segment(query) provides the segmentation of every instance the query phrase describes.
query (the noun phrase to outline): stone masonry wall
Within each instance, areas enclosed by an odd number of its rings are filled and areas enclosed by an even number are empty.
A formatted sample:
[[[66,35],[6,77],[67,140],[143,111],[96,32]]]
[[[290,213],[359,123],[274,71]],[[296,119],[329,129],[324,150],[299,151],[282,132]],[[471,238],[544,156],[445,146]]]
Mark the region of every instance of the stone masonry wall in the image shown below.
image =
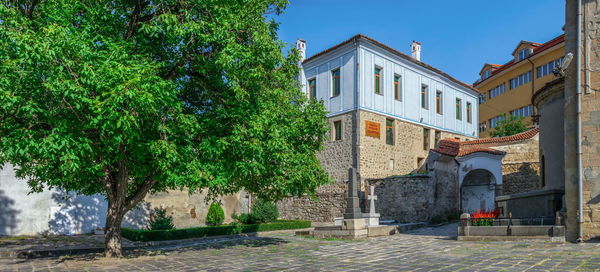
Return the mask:
[[[418,158],[427,159],[429,149],[435,148],[435,129],[429,129],[429,146],[424,146],[423,126],[421,126],[396,119],[394,121],[394,145],[390,145],[386,144],[386,119],[393,119],[382,115],[360,110],[360,147],[359,151],[360,155],[360,171],[362,179],[383,178],[398,175],[402,175],[407,174],[418,168],[417,162]],[[365,121],[370,121],[379,123],[381,128],[380,134],[380,138],[366,136],[365,127]],[[462,141],[473,138],[462,135],[440,131],[440,140],[446,138],[458,138]]]
[[[342,121],[342,139],[337,141],[327,141],[323,150],[317,154],[325,171],[329,174],[332,183],[318,188],[316,194],[316,198],[312,198],[307,196],[298,198],[289,198],[281,200],[278,204],[281,219],[300,219],[309,220],[317,222],[332,222],[334,217],[338,217],[342,215],[345,208],[346,195],[347,189],[348,169],[352,167],[352,113],[347,113],[329,118],[330,128],[332,128],[335,121]],[[333,140],[333,128],[330,132]]]
[[[539,134],[532,138],[518,142],[498,143],[489,145],[488,147],[506,152],[507,153],[502,161],[502,167],[503,183],[502,194],[506,195],[531,191],[541,189],[539,149]]]
[[[456,179],[446,178],[436,178],[426,175],[416,175],[414,176],[402,176],[379,179],[369,180],[368,183],[375,186],[375,193],[378,198],[375,205],[377,212],[381,214],[381,220],[395,220],[402,223],[415,222],[425,222],[429,221],[433,218],[445,218],[448,216],[457,214],[459,209],[458,188]]]

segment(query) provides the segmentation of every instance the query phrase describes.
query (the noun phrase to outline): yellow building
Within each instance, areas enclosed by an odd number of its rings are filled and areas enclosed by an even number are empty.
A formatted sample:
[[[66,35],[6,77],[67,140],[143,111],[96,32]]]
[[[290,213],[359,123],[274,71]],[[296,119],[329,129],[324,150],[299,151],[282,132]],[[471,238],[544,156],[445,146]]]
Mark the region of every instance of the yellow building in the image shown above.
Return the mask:
[[[473,85],[481,92],[479,112],[479,137],[489,137],[492,130],[502,120],[506,119],[510,116],[523,117],[528,124],[532,123],[533,108],[531,100],[533,94],[548,82],[556,78],[552,71],[562,61],[564,54],[564,35],[561,35],[543,44],[525,41],[521,41],[512,52],[513,59],[504,65],[490,64],[485,64],[480,72],[480,79]]]

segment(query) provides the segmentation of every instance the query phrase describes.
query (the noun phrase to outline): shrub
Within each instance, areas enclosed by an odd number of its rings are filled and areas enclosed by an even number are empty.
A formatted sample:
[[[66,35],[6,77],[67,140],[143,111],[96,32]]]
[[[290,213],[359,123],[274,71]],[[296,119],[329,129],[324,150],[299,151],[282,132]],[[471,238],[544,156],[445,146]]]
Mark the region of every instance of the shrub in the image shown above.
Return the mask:
[[[261,199],[257,199],[252,208],[251,216],[255,223],[264,223],[276,221],[279,216],[278,208],[275,203],[267,201]]]
[[[235,223],[229,225],[213,226],[194,228],[182,229],[160,230],[139,230],[126,228],[122,228],[122,236],[132,241],[154,241],[171,240],[195,238],[219,235],[231,235],[241,233],[248,233],[279,230],[308,228],[312,226],[310,221],[301,221],[279,221],[271,223],[242,225]]]
[[[225,218],[224,212],[222,208],[219,203],[215,202],[213,202],[210,206],[207,213],[205,221],[206,225],[214,226],[221,225],[223,222]]]
[[[242,224],[255,224],[256,222],[252,215],[253,214],[243,213],[239,215],[233,213],[232,217],[237,223]]]
[[[158,207],[160,208],[154,208],[154,213],[150,216],[148,229],[151,230],[169,230],[174,229],[173,219],[171,215],[167,216],[166,213],[166,209]]]

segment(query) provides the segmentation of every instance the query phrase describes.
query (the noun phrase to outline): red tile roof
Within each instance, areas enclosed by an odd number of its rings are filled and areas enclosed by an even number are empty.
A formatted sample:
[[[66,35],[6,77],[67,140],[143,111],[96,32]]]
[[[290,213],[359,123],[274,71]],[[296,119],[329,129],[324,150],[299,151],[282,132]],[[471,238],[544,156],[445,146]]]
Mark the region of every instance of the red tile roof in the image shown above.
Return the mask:
[[[539,132],[539,128],[535,128],[528,131],[517,134],[511,136],[488,138],[459,142],[461,141],[451,138],[447,138],[440,141],[437,147],[432,150],[440,154],[455,157],[461,157],[478,152],[483,152],[491,154],[500,155],[506,154],[505,152],[491,148],[496,144],[515,142],[530,139],[537,135]]]
[[[501,137],[483,138],[475,140],[469,141],[461,142],[461,146],[478,146],[492,144],[505,143],[509,142],[520,141],[532,138],[539,133],[539,128],[532,128],[534,129],[517,134],[509,136]]]
[[[533,51],[533,52],[528,58],[540,53],[561,43],[564,42],[564,34],[562,34],[558,36],[547,42],[542,44],[534,43],[532,44],[536,46]],[[488,77],[487,79],[488,79],[501,72],[502,71],[507,69],[518,62],[517,62],[513,59],[496,69],[492,71],[492,76]],[[474,83],[473,86],[476,86],[480,84],[486,80],[482,80]],[[520,61],[524,61],[527,59],[524,59]]]
[[[462,145],[466,142],[461,142],[458,140],[450,138],[445,139],[441,140],[436,148],[432,150],[440,154],[455,157],[462,157],[474,153],[479,152],[483,152],[498,155],[502,155],[506,154],[505,152],[485,147],[467,147]]]
[[[479,93],[480,91],[475,88],[471,85],[463,82],[452,77],[446,73],[442,71],[427,64],[417,60],[405,54],[382,43],[381,43],[374,39],[369,37],[362,34],[357,34],[349,39],[331,47],[311,56],[303,61],[303,64],[308,62],[320,56],[332,51],[345,45],[349,43],[359,41],[357,40],[363,39],[373,43],[378,46],[400,57],[410,61],[418,65],[430,70],[443,76],[456,83],[474,91]]]

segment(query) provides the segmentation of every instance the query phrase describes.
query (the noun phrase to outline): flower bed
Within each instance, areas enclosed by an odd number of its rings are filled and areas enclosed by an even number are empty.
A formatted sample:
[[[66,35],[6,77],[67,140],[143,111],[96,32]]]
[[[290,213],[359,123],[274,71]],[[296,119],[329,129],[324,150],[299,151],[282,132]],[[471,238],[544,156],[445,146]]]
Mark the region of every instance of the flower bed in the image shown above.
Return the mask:
[[[500,214],[499,210],[490,211],[480,210],[479,210],[475,213],[471,213],[470,215],[471,221],[471,225],[474,226],[492,226],[492,225],[495,220]]]
[[[291,220],[281,220],[270,223],[241,225],[243,224],[236,224],[182,229],[160,230],[140,230],[136,229],[122,228],[122,236],[132,241],[154,241],[173,240],[195,238],[222,235],[232,235],[242,233],[248,233],[279,230],[299,229],[311,227],[311,221]]]

